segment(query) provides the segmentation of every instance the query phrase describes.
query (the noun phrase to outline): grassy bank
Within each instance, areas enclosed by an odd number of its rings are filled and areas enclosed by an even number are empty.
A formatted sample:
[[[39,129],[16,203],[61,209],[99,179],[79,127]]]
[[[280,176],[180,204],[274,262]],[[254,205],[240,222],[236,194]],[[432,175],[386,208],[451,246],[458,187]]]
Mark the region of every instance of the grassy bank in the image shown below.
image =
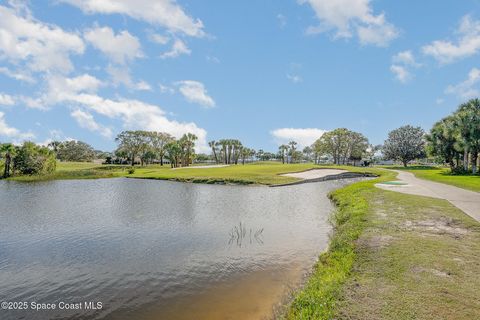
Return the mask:
[[[45,176],[21,176],[9,178],[12,180],[23,181],[34,181],[64,179],[88,179],[118,177],[122,177],[167,180],[200,183],[221,183],[244,184],[259,184],[268,185],[289,183],[299,180],[295,178],[282,176],[281,174],[286,173],[303,171],[315,168],[326,168],[334,166],[320,166],[312,164],[284,164],[273,162],[261,162],[243,165],[233,165],[226,167],[198,168],[192,167],[172,169],[168,166],[151,165],[142,167],[136,165],[134,173],[130,174],[128,173],[129,166],[108,165],[102,165],[90,163],[65,163],[59,162],[55,173]],[[342,168],[351,171],[363,172],[367,170],[360,168],[335,166],[337,168]]]
[[[152,166],[143,168],[137,168],[134,174],[128,177],[139,178],[157,179],[206,183],[226,183],[249,184],[262,184],[266,185],[281,184],[297,181],[300,179],[290,177],[282,176],[283,173],[297,172],[322,167],[312,164],[284,164],[272,162],[260,162],[256,163],[243,165],[234,165],[226,167],[197,169],[193,167],[173,169]],[[348,168],[344,167],[348,170],[365,171],[357,168]]]
[[[389,167],[387,168],[399,170],[404,170],[412,173],[419,178],[433,181],[448,184],[462,188],[467,189],[474,191],[480,192],[480,175],[455,175],[451,174],[450,169],[441,167],[417,166],[406,167],[408,168],[400,167]]]
[[[477,289],[480,284],[478,270],[480,243],[480,224],[445,201],[441,200],[402,194],[376,189],[373,181],[365,181],[333,192],[331,196],[338,207],[333,219],[335,231],[328,251],[321,255],[312,275],[303,290],[297,294],[287,315],[287,319],[480,319],[480,302]],[[389,180],[393,178],[392,173],[384,173],[378,180]]]
[[[122,166],[104,165],[85,162],[58,162],[56,170],[53,174],[45,175],[35,175],[15,176],[8,179],[11,180],[28,182],[39,181],[58,180],[77,179],[89,179],[108,178],[124,176],[128,174],[127,170],[128,166]]]

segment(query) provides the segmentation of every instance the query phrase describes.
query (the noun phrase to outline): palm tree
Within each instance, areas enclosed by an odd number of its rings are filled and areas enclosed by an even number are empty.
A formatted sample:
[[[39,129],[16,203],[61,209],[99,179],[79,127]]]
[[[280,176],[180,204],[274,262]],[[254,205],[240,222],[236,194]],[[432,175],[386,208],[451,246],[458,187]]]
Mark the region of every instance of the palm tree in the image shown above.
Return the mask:
[[[183,150],[183,153],[182,166],[189,166],[190,162],[191,162],[194,151],[195,142],[198,138],[197,136],[191,133],[185,133],[179,141],[179,143]]]
[[[209,145],[212,150],[213,156],[214,154],[215,161],[218,165],[219,161],[216,151],[216,142],[217,141],[213,140],[208,143]]]
[[[0,145],[0,154],[5,158],[3,179],[4,178],[8,178],[10,176],[11,166],[11,161],[16,149],[15,149],[14,145],[9,143],[5,143],[5,144]]]
[[[241,152],[242,147],[243,148],[242,144],[239,140],[235,139],[231,140],[230,141],[232,145],[233,153],[233,162],[234,164],[238,164],[238,160],[240,156]]]
[[[223,155],[223,160],[225,164],[228,164],[227,159],[227,150],[228,140],[226,139],[222,139],[217,142],[217,145],[221,146]]]
[[[281,156],[282,160],[282,164],[285,164],[286,154],[287,151],[289,147],[288,146],[288,145],[283,144],[279,146],[279,152]]]
[[[469,101],[461,105],[456,113],[456,117],[462,144],[464,147],[464,170],[468,171],[468,156],[470,152],[471,158],[472,170],[475,174],[477,169],[476,165],[478,157],[478,153],[480,152],[480,99],[472,99]]]
[[[293,163],[294,157],[296,157],[296,150],[297,142],[293,141],[290,141],[288,144],[290,148],[290,151],[291,159],[290,163]]]

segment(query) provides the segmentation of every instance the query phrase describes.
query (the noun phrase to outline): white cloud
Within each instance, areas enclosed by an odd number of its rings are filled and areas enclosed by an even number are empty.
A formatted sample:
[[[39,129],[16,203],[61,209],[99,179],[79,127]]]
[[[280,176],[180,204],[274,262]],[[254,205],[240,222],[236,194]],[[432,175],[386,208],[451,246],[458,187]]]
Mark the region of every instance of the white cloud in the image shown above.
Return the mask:
[[[17,129],[8,125],[5,120],[5,114],[2,112],[0,112],[0,136],[2,136],[13,139],[25,140],[34,138],[35,136],[31,133],[24,133]]]
[[[303,81],[302,77],[298,75],[292,74],[287,74],[287,79],[294,83],[299,83]]]
[[[323,135],[327,130],[320,129],[316,128],[280,128],[272,131],[270,133],[274,138],[278,145],[285,144],[292,140],[297,142],[299,147],[301,148],[312,145],[315,141]]]
[[[468,15],[467,15],[462,18],[456,33],[458,37],[455,41],[443,40],[437,40],[426,46],[422,47],[422,50],[425,55],[431,56],[441,63],[444,64],[450,63],[476,54],[480,51],[480,21],[474,20]]]
[[[81,93],[93,93],[97,91],[99,87],[104,84],[98,79],[88,74],[84,74],[79,76],[71,78],[64,77],[56,75],[54,76],[50,76],[47,78],[48,88],[48,92],[41,97],[41,102],[45,104],[54,104],[60,101],[63,101],[69,97],[74,94]]]
[[[390,69],[393,74],[394,74],[396,79],[401,82],[404,83],[406,83],[410,78],[411,80],[411,75],[409,71],[403,66],[397,65],[391,65]]]
[[[34,98],[26,96],[19,96],[18,99],[22,102],[29,108],[41,110],[48,110],[48,107],[42,98]]]
[[[179,89],[180,93],[190,102],[199,104],[205,107],[210,108],[215,106],[215,102],[212,97],[209,96],[205,87],[203,83],[197,81],[187,80],[177,82]]]
[[[13,97],[7,94],[0,93],[0,105],[11,106],[15,104],[15,101]]]
[[[68,97],[67,101],[75,103],[101,115],[114,119],[120,119],[123,123],[124,129],[139,129],[153,131],[163,131],[171,134],[178,138],[185,133],[189,132],[197,135],[199,149],[203,152],[208,150],[206,138],[207,133],[204,129],[200,128],[193,122],[180,122],[173,120],[169,120],[166,116],[165,112],[158,106],[149,104],[136,100],[130,100],[124,99],[116,100],[106,99],[97,95],[87,94],[78,94]]]
[[[0,73],[11,78],[29,83],[34,83],[36,82],[34,78],[27,72],[25,70],[21,71],[13,71],[5,67],[0,67]]]
[[[143,57],[139,40],[134,36],[125,30],[117,34],[109,27],[95,27],[95,28],[87,30],[84,35],[85,39],[89,42],[96,48],[101,51],[116,63],[123,64],[134,59]]]
[[[127,88],[135,90],[144,91],[151,91],[152,89],[149,83],[143,80],[136,82],[133,81],[130,74],[130,70],[126,67],[117,67],[110,65],[106,68],[107,73],[111,76],[112,82],[115,87],[121,84],[125,85]]]
[[[160,56],[162,59],[169,58],[174,58],[179,56],[183,54],[190,55],[191,51],[188,47],[185,42],[179,39],[175,39],[175,40],[170,51],[164,53]]]
[[[130,129],[134,130],[139,129],[143,130],[168,132],[176,137],[181,137],[184,133],[191,132],[198,136],[198,143],[199,149],[203,152],[208,151],[208,147],[206,138],[207,132],[192,122],[180,122],[168,119],[165,112],[158,106],[135,100],[123,99],[119,98],[115,100],[102,97],[94,93],[101,84],[99,80],[89,75],[84,75],[74,78],[68,78],[52,77],[48,82],[49,91],[41,97],[42,101],[50,105],[67,105],[81,110],[81,112],[71,112],[77,121],[81,121],[82,125],[87,129],[99,132],[104,135],[108,134],[107,128],[95,121],[92,112],[106,117],[112,119],[117,119],[121,121],[125,129]]]
[[[25,62],[27,68],[33,71],[51,71],[68,72],[72,70],[73,66],[70,60],[70,54],[82,54],[84,51],[84,44],[81,38],[77,34],[66,32],[57,26],[44,24],[36,20],[29,16],[20,16],[20,11],[2,6],[0,6],[0,56],[12,63],[16,65],[21,61]]]
[[[94,118],[90,113],[78,109],[76,110],[72,111],[71,116],[76,120],[80,127],[87,129],[94,132],[98,132],[103,136],[109,138],[113,137],[112,136],[112,130],[97,123]]]
[[[393,64],[390,67],[390,71],[394,74],[396,79],[402,83],[406,83],[414,77],[411,71],[412,68],[417,68],[421,66],[421,64],[417,63],[413,54],[410,50],[406,50],[398,53],[393,56],[392,59]]]
[[[456,85],[452,85],[448,86],[445,92],[448,94],[454,94],[461,99],[465,99],[464,100],[480,96],[480,86],[477,85],[480,83],[480,69],[474,68],[469,72],[467,80],[464,81]]]
[[[406,50],[398,53],[392,57],[392,60],[394,63],[407,65],[416,67],[421,65],[416,62],[413,54],[410,50]]]
[[[174,0],[101,0],[59,0],[62,2],[68,3],[80,8],[83,12],[90,13],[113,14],[118,14],[130,16],[131,18],[144,21],[153,25],[165,27],[172,33],[181,33],[189,36],[200,37],[205,35],[203,23],[198,19],[194,19],[185,13],[181,6]]]
[[[163,45],[167,44],[168,43],[170,39],[166,36],[154,33],[150,33],[148,37],[150,41]]]
[[[307,33],[312,34],[326,32],[333,30],[335,31],[335,38],[351,38],[356,33],[361,43],[366,45],[371,44],[379,46],[387,46],[389,42],[397,37],[399,32],[394,25],[388,22],[385,18],[385,14],[381,13],[377,15],[373,14],[373,10],[370,4],[370,0],[297,0],[301,4],[308,3],[315,12],[317,17],[320,21],[320,26],[308,27]]]

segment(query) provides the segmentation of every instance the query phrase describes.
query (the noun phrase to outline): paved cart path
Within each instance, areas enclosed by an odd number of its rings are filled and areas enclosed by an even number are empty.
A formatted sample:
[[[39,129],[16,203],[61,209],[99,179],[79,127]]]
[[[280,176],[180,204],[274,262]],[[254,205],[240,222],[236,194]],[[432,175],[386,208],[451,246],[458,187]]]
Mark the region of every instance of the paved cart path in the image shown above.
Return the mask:
[[[376,186],[383,189],[409,194],[418,195],[436,198],[445,199],[478,221],[480,221],[480,193],[444,184],[416,178],[414,174],[405,171],[391,170],[398,173],[397,179],[406,184],[403,185],[387,184],[378,183]]]

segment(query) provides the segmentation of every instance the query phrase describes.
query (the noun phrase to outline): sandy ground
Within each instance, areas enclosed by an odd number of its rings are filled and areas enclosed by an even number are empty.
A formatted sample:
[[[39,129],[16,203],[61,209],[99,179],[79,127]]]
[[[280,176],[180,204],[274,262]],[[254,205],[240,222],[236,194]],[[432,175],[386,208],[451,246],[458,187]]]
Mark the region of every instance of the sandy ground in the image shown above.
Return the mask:
[[[447,200],[455,206],[478,221],[480,221],[480,193],[444,184],[416,178],[412,173],[402,171],[392,170],[398,173],[397,179],[407,184],[405,185],[398,185],[376,184],[378,188],[409,194],[425,196]]]
[[[203,166],[198,166],[180,167],[175,168],[172,170],[187,169],[198,169],[215,168],[226,167],[230,165],[205,165]]]
[[[326,176],[339,174],[347,172],[349,172],[345,170],[333,169],[315,169],[311,170],[302,172],[294,173],[283,174],[282,176],[292,177],[306,180],[313,179],[321,178]]]

